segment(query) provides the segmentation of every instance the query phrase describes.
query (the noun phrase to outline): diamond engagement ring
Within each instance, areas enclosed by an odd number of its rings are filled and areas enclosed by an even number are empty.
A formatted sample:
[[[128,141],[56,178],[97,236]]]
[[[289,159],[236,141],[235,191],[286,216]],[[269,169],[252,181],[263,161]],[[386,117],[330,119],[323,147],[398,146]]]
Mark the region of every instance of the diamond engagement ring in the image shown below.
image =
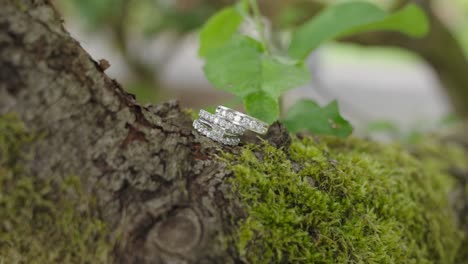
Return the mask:
[[[239,144],[240,140],[237,136],[233,135],[226,134],[225,132],[226,131],[221,128],[211,124],[208,124],[199,120],[195,120],[193,123],[193,127],[199,132],[205,136],[215,141],[222,143],[226,145],[235,146]]]
[[[248,130],[261,134],[265,134],[268,129],[268,124],[255,118],[229,108],[222,106],[218,106],[215,115],[202,109],[199,113],[199,118],[193,122],[193,127],[201,134],[213,140],[226,145],[234,146],[240,144],[240,137]]]
[[[243,127],[230,122],[222,117],[209,113],[209,112],[202,109],[199,113],[199,120],[204,121],[206,122],[204,123],[214,124],[212,125],[218,126],[226,131],[227,133],[240,136],[244,134],[245,130],[245,128]]]
[[[268,130],[268,124],[255,118],[234,110],[223,106],[218,106],[216,110],[216,115],[225,119],[235,124],[243,127],[248,130],[255,132],[259,134],[265,134]]]

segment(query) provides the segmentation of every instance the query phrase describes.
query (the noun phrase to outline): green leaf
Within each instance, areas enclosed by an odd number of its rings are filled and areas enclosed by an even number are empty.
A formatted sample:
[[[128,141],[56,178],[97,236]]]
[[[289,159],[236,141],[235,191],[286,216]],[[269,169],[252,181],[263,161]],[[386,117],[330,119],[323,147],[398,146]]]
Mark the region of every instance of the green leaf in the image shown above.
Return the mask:
[[[262,91],[258,91],[250,94],[244,98],[244,103],[245,107],[248,114],[253,116],[261,120],[270,124],[277,120],[279,113],[279,105],[277,99],[273,98],[267,93]]]
[[[312,51],[324,42],[338,37],[342,37],[351,34],[360,33],[368,31],[387,30],[398,31],[413,36],[420,37],[427,33],[428,29],[428,20],[423,11],[414,4],[410,4],[401,10],[391,14],[389,14],[371,3],[357,1],[355,2],[347,2],[329,7],[303,25],[294,33],[289,49],[289,53],[293,58],[300,59],[304,59]]]
[[[200,33],[200,41],[199,56],[203,57],[206,56],[209,51],[216,49],[220,47],[233,37],[233,36],[237,31],[242,22],[243,18],[235,7],[227,7],[216,14],[211,18],[208,21],[203,27]]]
[[[429,32],[429,25],[427,17],[423,10],[414,4],[408,4],[407,6],[387,17],[381,21],[358,27],[351,30],[345,33],[345,35],[350,35],[363,32],[378,31],[395,31],[403,33],[413,37],[422,37]]]
[[[223,46],[207,54],[206,63],[204,67],[204,71],[207,78],[216,88],[230,92],[237,96],[244,97],[251,93],[259,90],[261,85],[261,45],[256,41],[248,37],[243,36],[234,39],[230,41]]]
[[[307,84],[310,80],[310,74],[306,68],[302,65],[298,65],[295,63],[289,63],[284,61],[280,61],[275,58],[267,57],[262,60],[262,82],[261,86],[262,90],[270,94],[273,98],[277,98],[282,95],[285,91]]]
[[[301,100],[291,107],[284,122],[286,126],[291,133],[295,133],[303,131],[307,131],[314,134],[321,135],[334,135],[340,137],[347,137],[352,133],[353,129],[349,122],[340,115],[338,107],[338,103],[334,101],[322,108],[316,103],[310,100]]]
[[[260,43],[253,39],[245,36],[237,36],[229,41],[223,46],[207,54],[204,70],[207,78],[216,88],[229,92],[244,99],[246,109],[252,114],[267,122],[272,122],[277,119],[279,110],[278,97],[287,90],[306,84],[310,78],[310,74],[304,66],[296,61],[283,59],[278,57],[265,56]]]

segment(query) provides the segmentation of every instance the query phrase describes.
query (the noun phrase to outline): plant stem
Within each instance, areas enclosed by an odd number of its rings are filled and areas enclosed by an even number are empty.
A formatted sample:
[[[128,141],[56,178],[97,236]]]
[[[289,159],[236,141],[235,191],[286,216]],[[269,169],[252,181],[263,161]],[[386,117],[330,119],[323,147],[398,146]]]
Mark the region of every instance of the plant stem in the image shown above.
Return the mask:
[[[266,51],[266,53],[269,53],[269,46],[265,35],[265,31],[260,10],[258,5],[257,0],[249,0],[249,3],[252,10],[253,11],[254,19],[257,29],[259,36],[260,34],[261,41]]]

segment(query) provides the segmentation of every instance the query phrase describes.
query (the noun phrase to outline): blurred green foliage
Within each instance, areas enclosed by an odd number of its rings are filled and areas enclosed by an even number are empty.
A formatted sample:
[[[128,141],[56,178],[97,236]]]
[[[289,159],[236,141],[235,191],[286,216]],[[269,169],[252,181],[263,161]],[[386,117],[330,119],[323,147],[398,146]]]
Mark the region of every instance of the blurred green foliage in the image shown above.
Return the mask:
[[[92,28],[97,28],[105,25],[109,23],[109,21],[113,21],[118,19],[117,15],[120,5],[126,0],[75,0],[71,2],[73,3],[77,9],[79,14],[84,21],[86,23]]]
[[[74,0],[57,2],[72,16],[79,19],[87,24],[89,29],[95,31],[104,31],[114,36],[114,41],[131,70],[136,74],[136,83],[125,84],[124,87],[133,87],[131,91],[137,93],[137,98],[145,98],[147,103],[162,99],[158,91],[164,88],[158,76],[169,56],[175,50],[163,51],[169,55],[154,59],[160,61],[162,65],[145,64],[147,59],[132,57],[133,51],[128,50],[125,43],[136,36],[145,36],[149,39],[155,39],[161,34],[167,32],[175,33],[175,42],[185,34],[197,30],[213,14],[222,8],[237,1],[235,0]],[[331,0],[307,0],[263,1],[259,0],[262,10],[268,18],[272,20],[275,31],[290,30],[309,19],[320,10],[319,6],[353,1]],[[431,2],[439,5],[441,15],[451,25],[459,40],[465,45],[468,55],[468,1],[464,0],[447,1],[443,0],[435,0]],[[414,30],[424,32],[416,27],[424,24],[414,23],[414,19],[421,16],[413,7],[396,13],[404,16],[396,24],[395,21],[383,21],[389,25],[397,25],[401,31]],[[388,10],[395,6],[396,0],[369,0],[363,2],[369,2],[377,6],[372,12],[381,16],[385,15],[382,10]],[[331,32],[329,23],[325,25],[318,23],[323,14],[315,19],[316,29],[326,29],[326,32]],[[228,24],[220,23],[222,30],[217,32],[226,34],[233,30],[226,30],[230,20],[227,20]],[[298,53],[298,43],[308,43],[303,41],[291,44],[292,53]],[[346,20],[343,26],[350,27],[349,21],[357,21],[356,17],[361,18],[365,16],[356,16],[355,18]],[[302,54],[306,54],[305,50],[312,49],[314,45],[300,48]],[[310,40],[307,36],[312,35],[309,30],[298,30],[305,31],[305,39]],[[207,47],[202,47],[200,55],[206,55]],[[377,28],[383,28],[382,22],[377,22]],[[406,24],[400,21],[406,19]],[[296,32],[296,39],[300,35]],[[278,35],[272,38],[280,38]],[[358,11],[363,9],[357,7]]]
[[[413,4],[408,4],[403,8],[391,14],[374,5],[359,1],[349,1],[349,2],[328,7],[318,15],[300,27],[294,32],[292,41],[289,48],[289,54],[294,58],[300,59],[305,57],[312,51],[324,42],[336,38],[364,32],[381,31],[385,30],[401,32],[413,37],[421,37],[428,33],[429,27],[427,18],[424,12],[417,6]]]
[[[378,120],[368,123],[365,133],[367,136],[374,137],[380,135],[384,136],[389,139],[396,142],[400,142],[408,144],[418,144],[422,142],[427,136],[427,131],[442,131],[446,130],[448,131],[452,130],[456,131],[461,128],[456,128],[461,124],[463,124],[463,122],[459,117],[454,114],[448,114],[433,124],[430,122],[422,120],[419,125],[414,125],[408,130],[404,130],[399,127],[396,123],[390,120]]]
[[[160,80],[160,75],[169,60],[178,50],[178,41],[188,33],[197,30],[210,15],[215,12],[225,1],[207,0],[77,0],[59,2],[63,11],[76,21],[83,23],[86,29],[95,32],[105,32],[104,38],[111,41],[113,50],[121,56],[129,70],[130,77],[125,85],[129,92],[135,93],[137,100],[143,103],[153,103],[165,99],[165,94],[170,93],[170,89],[165,89],[164,85]],[[169,43],[155,58],[143,56],[148,48],[148,44],[164,34]],[[155,54],[154,50],[147,53]]]
[[[104,28],[110,25],[121,23],[121,19],[125,19],[125,26],[130,27],[137,32],[144,33],[149,36],[166,31],[174,31],[180,33],[186,33],[197,29],[202,25],[206,18],[216,11],[216,6],[215,1],[180,1],[152,0],[72,0],[70,8],[74,8],[91,30],[98,30]]]

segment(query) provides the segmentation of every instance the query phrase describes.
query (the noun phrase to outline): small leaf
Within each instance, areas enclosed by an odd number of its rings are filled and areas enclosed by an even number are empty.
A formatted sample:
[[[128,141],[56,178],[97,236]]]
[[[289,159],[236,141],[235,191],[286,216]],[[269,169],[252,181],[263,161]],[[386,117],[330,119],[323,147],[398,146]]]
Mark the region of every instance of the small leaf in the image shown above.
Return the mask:
[[[273,98],[277,98],[282,95],[286,91],[307,84],[308,81],[310,81],[310,74],[304,66],[291,63],[282,62],[274,58],[267,57],[262,60],[262,77],[263,81],[261,86],[262,90],[270,94]]]
[[[242,22],[243,18],[236,8],[232,7],[228,7],[213,15],[203,27],[200,33],[200,41],[199,56],[203,57],[206,56],[209,51],[216,49],[220,47],[233,37],[233,36],[237,31]]]
[[[277,120],[279,113],[279,108],[278,101],[265,92],[260,91],[252,93],[245,97],[244,102],[245,107],[248,114],[253,116],[261,120],[270,124]]]
[[[220,48],[208,53],[204,70],[205,74],[208,79],[216,88],[232,93],[237,96],[244,97],[252,92],[259,91],[261,83],[261,44],[249,37],[241,36],[228,41],[225,45]]]
[[[368,31],[387,30],[398,31],[413,36],[421,37],[428,32],[428,19],[422,10],[414,4],[410,4],[401,10],[393,14],[389,14],[373,4],[366,2],[354,1],[356,2],[347,2],[329,7],[300,27],[298,29],[293,36],[289,49],[289,53],[293,58],[300,59],[304,59],[312,51],[325,41],[351,34],[360,33]]]
[[[338,107],[338,103],[334,101],[322,108],[316,103],[310,100],[301,100],[291,107],[284,122],[286,126],[291,133],[297,133],[301,131],[307,131],[314,134],[321,135],[334,135],[340,137],[347,137],[352,133],[353,129],[349,122],[340,115]]]

